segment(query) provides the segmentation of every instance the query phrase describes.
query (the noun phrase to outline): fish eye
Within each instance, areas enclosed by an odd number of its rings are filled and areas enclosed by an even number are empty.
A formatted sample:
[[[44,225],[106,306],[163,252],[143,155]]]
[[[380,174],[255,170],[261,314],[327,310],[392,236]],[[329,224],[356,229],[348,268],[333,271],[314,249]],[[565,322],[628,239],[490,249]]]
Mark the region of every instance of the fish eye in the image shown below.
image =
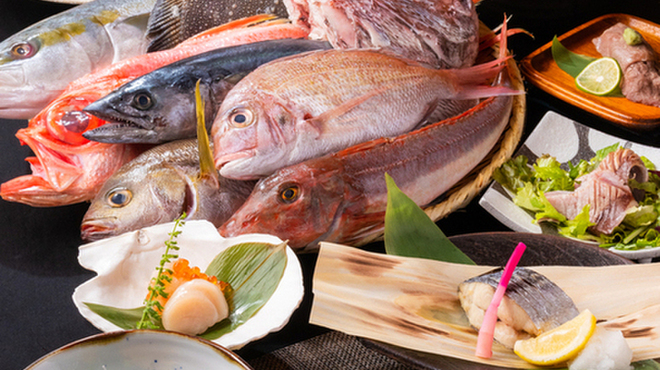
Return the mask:
[[[280,191],[280,199],[286,203],[291,203],[295,201],[298,197],[299,195],[299,187],[295,185],[292,185],[287,187]]]
[[[229,116],[229,121],[234,127],[238,128],[242,128],[250,126],[254,121],[255,117],[251,110],[244,108],[238,108],[231,112]]]
[[[109,192],[106,199],[109,205],[114,208],[125,207],[132,199],[132,192],[127,189],[121,188],[119,189],[115,189]]]
[[[87,129],[89,125],[90,117],[87,113],[80,111],[71,111],[64,113],[60,119],[60,125],[67,131],[73,133],[82,133]]]
[[[11,50],[11,54],[14,58],[21,59],[26,59],[31,57],[36,54],[37,48],[33,45],[29,43],[25,42],[23,43],[19,43],[12,46]]]
[[[133,99],[133,106],[138,109],[141,110],[146,110],[152,107],[153,105],[153,100],[151,96],[149,94],[145,93],[137,93]]]

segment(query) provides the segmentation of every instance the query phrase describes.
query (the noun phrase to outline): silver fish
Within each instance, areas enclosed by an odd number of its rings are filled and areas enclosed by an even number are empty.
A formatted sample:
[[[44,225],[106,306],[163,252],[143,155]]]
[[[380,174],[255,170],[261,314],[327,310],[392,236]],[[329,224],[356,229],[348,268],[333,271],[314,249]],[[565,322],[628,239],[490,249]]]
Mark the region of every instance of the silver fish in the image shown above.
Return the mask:
[[[156,0],[95,0],[75,7],[45,19],[11,36],[0,43],[0,118],[30,119],[62,92],[69,82],[88,73],[120,60],[146,52],[147,43],[144,35],[147,28],[148,18]]]
[[[163,67],[136,79],[124,85],[106,96],[87,106],[84,111],[110,122],[82,135],[89,140],[107,143],[157,143],[193,137],[196,133],[194,88],[197,81],[201,81],[201,86],[206,102],[206,116],[213,118],[217,109],[227,93],[240,78],[260,65],[279,58],[312,50],[329,49],[330,45],[326,42],[298,39],[285,39],[281,40],[271,40],[218,49],[182,60]],[[212,120],[207,123],[209,129]]]
[[[497,313],[498,319],[495,329],[494,336],[497,341],[512,349],[516,340],[523,339],[538,335],[559,326],[577,316],[579,312],[570,297],[555,284],[544,276],[532,270],[519,267],[515,269]],[[458,295],[462,306],[467,315],[471,325],[478,329],[481,327],[484,315],[490,303],[501,278],[503,270],[495,271],[469,279],[459,285]]]
[[[108,179],[92,202],[82,221],[81,235],[84,240],[97,240],[148,226],[171,221],[186,211],[188,219],[205,219],[219,226],[238,208],[249,195],[255,182],[238,181],[221,178],[211,181],[200,174],[200,158],[196,139],[189,139],[160,145],[142,154],[120,168],[112,177]]]

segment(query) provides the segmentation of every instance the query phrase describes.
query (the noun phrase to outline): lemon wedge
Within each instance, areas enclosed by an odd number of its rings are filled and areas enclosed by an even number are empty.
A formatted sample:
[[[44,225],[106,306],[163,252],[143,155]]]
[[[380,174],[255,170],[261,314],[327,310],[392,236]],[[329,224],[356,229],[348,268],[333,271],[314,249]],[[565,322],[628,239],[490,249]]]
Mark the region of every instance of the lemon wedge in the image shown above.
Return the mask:
[[[537,365],[552,365],[561,363],[575,357],[584,347],[595,331],[596,325],[596,318],[589,310],[585,310],[571,320],[554,329],[543,333],[537,337],[524,340],[517,340],[514,346],[514,352],[521,358],[530,363]]]
[[[609,94],[615,91],[619,87],[622,77],[622,72],[618,63],[615,59],[608,57],[604,57],[595,60],[586,66],[575,79],[576,84],[579,89],[590,94],[601,96]]]

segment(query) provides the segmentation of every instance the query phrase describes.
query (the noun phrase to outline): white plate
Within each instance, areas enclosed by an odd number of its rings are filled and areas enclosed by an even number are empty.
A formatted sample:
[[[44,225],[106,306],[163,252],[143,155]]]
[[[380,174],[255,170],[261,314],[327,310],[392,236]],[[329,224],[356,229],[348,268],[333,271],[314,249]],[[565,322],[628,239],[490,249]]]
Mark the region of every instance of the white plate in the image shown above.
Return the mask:
[[[228,370],[245,370],[251,368],[246,362],[232,352],[218,345],[202,339],[172,332],[140,330],[134,331],[106,333],[91,336],[64,346],[46,355],[29,366],[24,370],[54,370],[58,369],[77,370],[102,369],[143,369],[160,370],[183,369]]]
[[[121,308],[134,308],[142,306],[150,279],[165,249],[164,242],[169,238],[168,233],[172,231],[173,223],[167,223],[146,228],[84,245],[79,248],[79,262],[83,267],[96,272],[98,275],[77,287],[73,294],[74,303],[82,315],[91,323],[104,332],[116,331],[121,329],[90,310],[83,302],[92,303]],[[251,318],[231,332],[213,341],[229,349],[237,349],[250,342],[261,338],[272,332],[279,330],[288,322],[290,317],[302,300],[304,293],[302,272],[299,261],[293,251],[287,246],[287,264],[280,283],[268,302]],[[223,250],[235,244],[247,242],[262,242],[274,244],[283,243],[275,236],[259,234],[242,235],[234,238],[222,238],[212,223],[205,221],[187,221],[180,234],[176,239],[180,248],[178,257],[187,259],[191,266],[198,266],[203,272],[210,262]]]
[[[553,112],[549,111],[544,116],[537,126],[514,156],[525,155],[532,162],[544,154],[550,154],[562,163],[570,162],[576,164],[579,160],[592,158],[596,151],[616,143],[633,150],[638,154],[646,157],[655,164],[660,164],[660,149],[624,140],[593,129]],[[502,223],[513,230],[521,232],[544,233],[552,233],[552,231],[542,229],[539,225],[535,223],[532,215],[513,203],[511,194],[495,181],[488,188],[478,203]],[[614,252],[624,257],[642,262],[649,262],[651,258],[660,256],[660,247],[641,250],[629,251],[610,249]]]

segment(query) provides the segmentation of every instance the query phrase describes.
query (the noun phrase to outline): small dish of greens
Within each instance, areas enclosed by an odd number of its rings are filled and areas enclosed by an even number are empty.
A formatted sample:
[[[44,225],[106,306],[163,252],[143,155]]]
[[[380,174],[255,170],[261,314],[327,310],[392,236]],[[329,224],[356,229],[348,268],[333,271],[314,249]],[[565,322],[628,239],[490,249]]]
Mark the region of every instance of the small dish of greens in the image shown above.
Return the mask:
[[[500,221],[515,231],[556,234],[596,244],[628,258],[645,262],[660,255],[660,180],[653,164],[660,164],[660,149],[627,141],[595,130],[561,116],[554,112],[548,112],[512,159],[503,165],[494,176],[497,181],[493,182],[480,200],[480,205]],[[637,209],[627,214],[625,219],[610,235],[595,235],[587,229],[588,215],[570,220],[562,219],[544,197],[544,193],[555,190],[571,190],[577,178],[593,170],[601,159],[616,148],[629,148],[640,156],[649,170],[649,182],[642,184],[629,184],[645,194]]]

